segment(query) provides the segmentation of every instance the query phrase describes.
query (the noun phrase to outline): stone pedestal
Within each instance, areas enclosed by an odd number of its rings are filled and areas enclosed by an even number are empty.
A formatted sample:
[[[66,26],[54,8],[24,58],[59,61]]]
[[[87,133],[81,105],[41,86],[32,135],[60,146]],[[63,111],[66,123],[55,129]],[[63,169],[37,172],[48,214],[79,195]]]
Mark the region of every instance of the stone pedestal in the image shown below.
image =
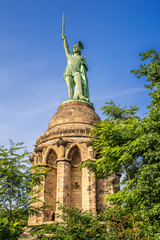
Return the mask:
[[[40,196],[41,200],[46,204],[50,204],[52,207],[47,210],[47,214],[42,214],[42,216],[38,218],[35,216],[29,218],[28,224],[31,225],[39,224],[56,220],[56,215],[58,212],[56,201],[70,208],[75,207],[81,210],[101,211],[105,207],[104,197],[106,192],[112,192],[106,184],[106,181],[96,181],[94,174],[89,174],[88,170],[85,168],[80,169],[79,167],[82,163],[84,161],[88,159],[94,160],[96,157],[96,153],[93,149],[90,143],[91,138],[90,131],[92,129],[95,122],[100,120],[99,116],[96,114],[92,105],[86,102],[76,100],[78,101],[66,101],[60,105],[57,112],[50,121],[47,131],[43,133],[37,138],[35,152],[31,157],[33,164],[43,166],[49,166],[54,170],[47,174],[44,180],[44,188]]]

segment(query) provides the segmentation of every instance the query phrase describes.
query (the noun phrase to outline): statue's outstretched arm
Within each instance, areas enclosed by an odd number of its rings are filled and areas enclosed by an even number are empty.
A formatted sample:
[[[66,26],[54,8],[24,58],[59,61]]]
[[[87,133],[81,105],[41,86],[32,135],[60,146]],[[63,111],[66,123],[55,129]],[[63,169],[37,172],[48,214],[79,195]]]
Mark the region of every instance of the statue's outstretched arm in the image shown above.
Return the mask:
[[[64,40],[64,47],[66,55],[66,56],[70,53],[68,45],[66,38],[66,36],[64,35],[62,35],[62,39]]]

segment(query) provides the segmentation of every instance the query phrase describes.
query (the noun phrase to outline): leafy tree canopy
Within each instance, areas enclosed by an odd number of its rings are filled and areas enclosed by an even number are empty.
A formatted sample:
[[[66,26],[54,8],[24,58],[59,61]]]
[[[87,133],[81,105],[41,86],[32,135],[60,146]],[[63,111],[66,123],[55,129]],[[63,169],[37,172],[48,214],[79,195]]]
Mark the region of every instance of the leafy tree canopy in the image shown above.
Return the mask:
[[[160,193],[160,55],[153,49],[140,55],[143,63],[138,70],[132,70],[131,72],[137,75],[138,78],[145,77],[147,81],[145,87],[149,89],[149,94],[152,100],[145,117],[142,119],[137,116],[137,106],[126,108],[127,107],[122,108],[111,101],[104,104],[106,104],[102,109],[107,118],[103,121],[97,122],[92,130],[93,142],[92,140],[93,146],[98,152],[99,158],[94,162],[89,161],[84,165],[89,167],[90,170],[95,172],[98,177],[106,177],[118,172],[123,173],[123,180],[121,183],[122,186],[119,192],[107,197],[107,201],[111,201],[115,204],[121,204],[123,209],[128,209],[131,215],[132,221],[132,225],[135,235],[135,239],[139,239],[138,236],[146,237],[149,239],[160,239],[160,203],[159,199]]]
[[[13,143],[10,139],[10,148],[8,149],[1,146],[0,149],[0,239],[6,240],[11,239],[18,239],[18,236],[23,232],[23,228],[27,225],[27,220],[30,212],[34,212],[38,213],[38,209],[34,209],[31,207],[33,202],[38,201],[38,195],[37,197],[38,189],[33,192],[33,186],[40,185],[43,174],[36,168],[31,168],[29,160],[29,153],[23,143]]]

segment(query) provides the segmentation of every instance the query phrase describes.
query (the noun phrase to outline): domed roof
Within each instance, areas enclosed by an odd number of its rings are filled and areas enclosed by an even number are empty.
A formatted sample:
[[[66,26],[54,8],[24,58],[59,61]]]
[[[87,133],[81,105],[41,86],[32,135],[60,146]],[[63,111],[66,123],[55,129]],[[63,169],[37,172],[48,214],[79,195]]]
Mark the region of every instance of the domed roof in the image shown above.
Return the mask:
[[[93,125],[96,121],[100,121],[100,120],[99,116],[95,113],[94,108],[93,106],[86,102],[78,101],[66,101],[60,105],[57,112],[52,118],[48,126],[48,130],[58,125],[62,125],[70,123],[70,124],[79,123],[89,124]]]
[[[78,100],[74,101],[73,100],[71,101],[67,101],[62,103],[59,107],[57,112],[52,118],[48,126],[48,130],[40,135],[37,139],[36,143],[37,145],[41,143],[49,141],[53,139],[79,137],[77,138],[82,138],[87,137],[91,138],[90,131],[93,127],[93,125],[96,121],[100,121],[99,117],[94,110],[94,107],[90,104],[86,102]]]

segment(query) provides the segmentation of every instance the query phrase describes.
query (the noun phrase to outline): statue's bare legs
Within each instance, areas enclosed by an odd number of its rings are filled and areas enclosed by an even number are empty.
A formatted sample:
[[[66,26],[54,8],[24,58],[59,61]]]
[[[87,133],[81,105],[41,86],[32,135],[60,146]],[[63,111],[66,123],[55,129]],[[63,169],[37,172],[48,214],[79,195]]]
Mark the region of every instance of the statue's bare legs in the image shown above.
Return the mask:
[[[80,74],[78,74],[74,76],[75,88],[73,99],[82,99],[83,98],[82,89],[82,80]]]
[[[69,99],[73,99],[73,93],[74,95],[73,86],[73,77],[71,76],[66,76],[66,80],[65,78],[68,88]]]

